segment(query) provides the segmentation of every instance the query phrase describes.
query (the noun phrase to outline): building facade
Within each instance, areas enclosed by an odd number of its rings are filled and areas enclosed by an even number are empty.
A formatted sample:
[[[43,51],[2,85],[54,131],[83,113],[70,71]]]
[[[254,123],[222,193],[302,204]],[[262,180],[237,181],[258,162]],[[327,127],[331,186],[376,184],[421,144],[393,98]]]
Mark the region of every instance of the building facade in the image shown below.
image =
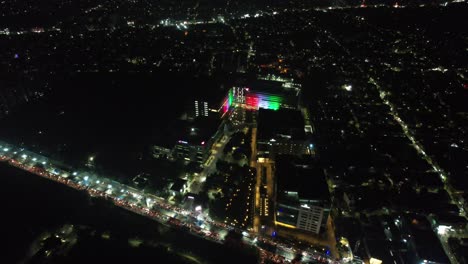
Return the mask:
[[[209,111],[208,102],[200,100],[195,100],[194,103],[194,109],[193,116],[196,117],[205,116],[203,117],[208,117],[209,113]]]
[[[280,155],[276,162],[276,176],[277,180],[276,185],[277,195],[276,193],[275,216],[275,223],[281,226],[298,229],[318,234],[325,230],[330,211],[331,203],[327,184],[322,170],[318,169],[314,165],[306,164],[296,157],[288,155]]]
[[[289,199],[281,198],[277,200],[276,219],[277,224],[289,227],[296,228],[318,234],[326,228],[326,223],[329,215],[330,209],[328,204],[324,204],[321,200],[314,201],[304,200],[300,199],[297,192],[286,191],[285,196],[293,196],[293,199]]]

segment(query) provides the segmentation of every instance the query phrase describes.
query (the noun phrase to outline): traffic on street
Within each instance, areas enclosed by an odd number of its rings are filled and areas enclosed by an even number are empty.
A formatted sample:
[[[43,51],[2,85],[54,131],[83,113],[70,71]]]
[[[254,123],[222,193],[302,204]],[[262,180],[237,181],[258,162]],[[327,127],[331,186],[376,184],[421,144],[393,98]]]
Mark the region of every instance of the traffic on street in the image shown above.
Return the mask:
[[[5,142],[0,141],[0,162],[6,162],[11,165],[39,176],[61,183],[78,190],[87,192],[90,196],[103,198],[111,201],[118,206],[156,221],[167,226],[184,230],[192,234],[217,243],[223,243],[225,235],[232,230],[242,234],[244,243],[259,249],[262,264],[267,260],[276,263],[290,263],[300,255],[303,262],[330,263],[340,263],[327,256],[310,248],[301,249],[276,239],[274,234],[270,237],[260,235],[248,230],[242,230],[223,223],[214,221],[199,208],[192,211],[185,210],[170,204],[161,198],[134,188],[95,174],[91,172],[75,171],[60,163],[34,153],[23,148],[19,148]]]

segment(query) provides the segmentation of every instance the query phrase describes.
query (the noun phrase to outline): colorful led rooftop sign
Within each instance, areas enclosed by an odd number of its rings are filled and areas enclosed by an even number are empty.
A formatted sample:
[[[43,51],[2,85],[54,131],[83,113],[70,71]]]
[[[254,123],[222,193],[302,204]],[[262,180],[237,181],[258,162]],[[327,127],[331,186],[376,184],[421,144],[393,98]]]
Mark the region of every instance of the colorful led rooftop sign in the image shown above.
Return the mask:
[[[282,96],[260,93],[256,93],[258,92],[251,91],[247,88],[244,88],[245,95],[243,95],[244,99],[242,103],[244,103],[247,108],[258,110],[260,108],[272,110],[278,110],[281,108],[281,104],[283,100]],[[231,107],[235,102],[236,98],[234,94],[234,88],[229,90],[228,95],[224,102],[223,107],[223,113],[228,112]]]
[[[274,95],[263,94],[257,93],[251,92],[253,93],[248,93],[246,96],[246,101],[245,99],[246,105],[250,108],[258,109],[260,108],[272,110],[276,110],[280,109],[282,100],[282,97]]]

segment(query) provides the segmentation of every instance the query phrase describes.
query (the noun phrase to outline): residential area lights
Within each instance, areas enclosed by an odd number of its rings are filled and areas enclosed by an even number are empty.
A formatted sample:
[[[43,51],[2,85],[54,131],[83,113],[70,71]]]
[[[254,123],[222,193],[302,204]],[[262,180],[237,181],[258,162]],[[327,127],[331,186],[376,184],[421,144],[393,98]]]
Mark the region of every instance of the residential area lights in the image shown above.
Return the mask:
[[[378,89],[380,98],[390,109],[390,114],[397,122],[401,127],[406,137],[411,141],[412,145],[416,150],[420,154],[421,154],[424,159],[427,163],[433,167],[434,171],[438,173],[441,179],[445,186],[444,186],[451,199],[456,202],[459,207],[460,211],[466,216],[466,215],[460,202],[461,199],[457,197],[457,195],[451,191],[451,187],[450,187],[445,173],[432,159],[423,149],[423,148],[417,141],[412,134],[408,126],[399,116],[395,109],[394,105],[387,99],[388,94],[371,76],[368,81]]]

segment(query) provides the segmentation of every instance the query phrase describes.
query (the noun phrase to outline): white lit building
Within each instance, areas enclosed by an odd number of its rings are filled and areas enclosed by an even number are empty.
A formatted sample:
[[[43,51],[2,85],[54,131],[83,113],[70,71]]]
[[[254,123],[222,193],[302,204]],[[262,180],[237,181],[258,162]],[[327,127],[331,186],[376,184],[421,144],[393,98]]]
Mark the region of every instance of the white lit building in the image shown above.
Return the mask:
[[[330,210],[331,204],[328,188],[323,171],[311,164],[302,163],[299,158],[289,155],[279,155],[276,160],[276,171],[275,175],[277,180],[276,185],[277,194],[275,208],[276,208],[275,221],[277,225],[291,228],[295,228],[318,234],[325,230]]]
[[[203,116],[207,117],[209,115],[209,111],[208,102],[204,101],[195,100],[194,103],[194,116],[197,117]]]

